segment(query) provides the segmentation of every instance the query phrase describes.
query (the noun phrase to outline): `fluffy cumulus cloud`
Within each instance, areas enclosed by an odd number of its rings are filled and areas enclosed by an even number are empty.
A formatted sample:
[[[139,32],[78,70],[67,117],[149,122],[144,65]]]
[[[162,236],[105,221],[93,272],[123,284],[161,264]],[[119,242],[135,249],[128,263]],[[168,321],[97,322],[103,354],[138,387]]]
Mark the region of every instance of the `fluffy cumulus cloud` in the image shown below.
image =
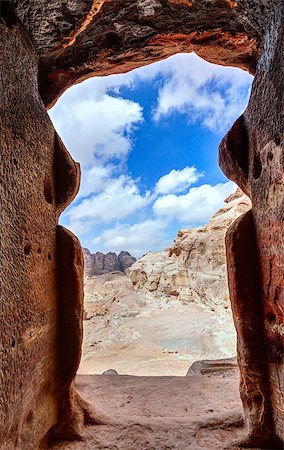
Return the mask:
[[[142,107],[137,103],[126,99],[114,97],[109,95],[105,92],[90,98],[68,96],[68,91],[65,100],[61,102],[51,111],[51,116],[55,124],[58,131],[75,160],[79,161],[83,167],[88,167],[93,166],[99,162],[104,163],[112,158],[121,159],[125,159],[131,148],[131,135],[135,126],[143,120],[143,114]]]
[[[93,225],[100,223],[110,224],[110,222],[120,220],[133,214],[137,211],[147,206],[151,200],[151,195],[147,192],[143,195],[140,193],[139,189],[134,180],[127,176],[121,175],[121,177],[109,179],[105,186],[99,193],[88,198],[83,199],[79,204],[71,208],[66,214],[69,221],[69,225],[72,231],[76,233],[87,233]]]
[[[79,192],[76,199],[87,197],[90,193],[97,194],[105,189],[112,178],[115,168],[109,164],[104,166],[98,164],[93,167],[87,168],[83,168],[82,170],[81,183]]]
[[[159,120],[173,113],[182,113],[187,115],[189,122],[198,120],[210,130],[216,132],[222,132],[231,125],[244,109],[247,105],[250,89],[252,77],[246,72],[233,68],[227,68],[211,64],[204,64],[201,59],[192,53],[188,59],[188,55],[178,55],[174,57],[176,64],[172,64],[164,68],[167,74],[166,80],[162,85],[159,91],[157,106],[155,110],[155,119]]]
[[[171,58],[126,74],[90,79],[69,89],[59,100],[50,113],[51,119],[74,159],[80,162],[82,173],[81,187],[75,203],[64,212],[62,222],[81,238],[83,244],[92,242],[92,249],[120,251],[122,249],[131,250],[137,257],[146,251],[157,250],[165,245],[164,236],[167,225],[175,223],[176,229],[182,224],[188,226],[205,222],[222,204],[224,198],[234,190],[233,183],[222,183],[214,185],[204,184],[195,188],[203,175],[206,184],[206,176],[195,167],[184,164],[184,168],[178,170],[174,168],[150,186],[147,193],[140,190],[140,181],[132,178],[127,169],[127,159],[134,145],[136,129],[145,123],[143,107],[140,103],[125,97],[125,92],[131,92],[142,83],[150,83],[152,98],[147,126],[157,126],[161,121],[168,120],[172,114],[185,114],[189,122],[199,121],[203,126],[215,132],[219,132],[233,123],[246,104],[252,77],[241,71],[207,64],[195,55],[177,55]],[[93,238],[99,232],[99,237]]]
[[[203,176],[203,174],[198,172],[194,166],[190,167],[188,166],[180,170],[176,170],[174,169],[170,171],[170,172],[159,179],[156,185],[156,194],[165,194],[181,192],[188,188],[191,185],[197,182],[199,178]]]
[[[92,243],[96,248],[100,248],[104,251],[111,251],[118,252],[122,249],[127,249],[130,253],[136,257],[140,257],[146,251],[153,251],[161,249],[165,246],[164,235],[165,229],[168,223],[164,220],[159,220],[149,219],[142,222],[136,223],[132,225],[127,223],[115,225],[113,228],[105,230],[100,236],[94,239]]]
[[[224,203],[224,199],[236,190],[236,185],[231,182],[227,182],[214,185],[204,184],[198,187],[192,187],[185,195],[177,195],[171,194],[163,196],[157,199],[153,205],[153,209],[156,215],[168,219],[174,219],[188,226],[193,226],[207,222],[211,217]]]

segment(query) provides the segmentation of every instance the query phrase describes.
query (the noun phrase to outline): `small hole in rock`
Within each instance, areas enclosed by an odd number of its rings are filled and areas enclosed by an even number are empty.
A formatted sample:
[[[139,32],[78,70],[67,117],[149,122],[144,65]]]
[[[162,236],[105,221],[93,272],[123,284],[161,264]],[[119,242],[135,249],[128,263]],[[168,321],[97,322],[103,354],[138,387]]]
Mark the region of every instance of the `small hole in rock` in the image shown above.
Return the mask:
[[[38,255],[42,254],[41,253],[41,247],[39,247],[37,251]]]
[[[270,150],[267,155],[267,160],[269,165],[269,161],[270,163],[273,159],[273,154]]]
[[[16,341],[15,343],[15,339],[13,339],[11,343],[11,346],[14,347],[15,347]]]
[[[25,255],[28,255],[26,256],[30,255],[31,251],[32,248],[31,243],[27,243],[24,248],[24,251]]]
[[[12,5],[11,5],[7,2],[1,2],[0,9],[0,16],[5,22],[8,28],[12,29],[12,28],[18,21],[17,17]]]
[[[259,179],[262,171],[262,166],[260,158],[260,156],[257,152],[254,156],[253,167],[253,175],[254,179]]]
[[[48,260],[51,261],[52,257],[51,258],[51,254],[48,254]]]
[[[274,313],[268,313],[267,316],[267,320],[272,323],[273,322],[277,321],[276,320],[276,317]]]
[[[52,193],[52,188],[50,180],[48,176],[46,174],[44,182],[44,196],[47,203],[52,204],[53,200]]]
[[[274,136],[274,140],[277,146],[280,146],[281,140],[281,135],[280,133],[276,133],[275,138]]]
[[[29,423],[33,421],[33,411],[30,411],[27,416],[26,421]]]

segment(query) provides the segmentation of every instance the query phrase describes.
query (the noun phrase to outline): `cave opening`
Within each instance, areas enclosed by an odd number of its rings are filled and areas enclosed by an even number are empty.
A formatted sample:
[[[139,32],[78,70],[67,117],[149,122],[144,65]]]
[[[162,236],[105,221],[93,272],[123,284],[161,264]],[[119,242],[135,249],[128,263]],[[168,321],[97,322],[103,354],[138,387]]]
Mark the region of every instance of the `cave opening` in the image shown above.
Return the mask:
[[[93,78],[71,88],[61,97],[50,112],[55,127],[75,160],[81,164],[81,187],[77,197],[62,216],[61,223],[78,236],[84,249],[85,269],[84,289],[85,293],[83,354],[78,374],[114,373],[147,376],[184,376],[193,363],[200,360],[228,360],[229,367],[235,354],[236,339],[228,294],[225,255],[225,233],[230,224],[250,207],[249,202],[223,174],[217,164],[217,147],[221,138],[246,107],[253,77],[239,69],[210,64],[193,53],[176,55],[160,62],[124,74]]]
[[[283,147],[281,104],[283,95],[281,83],[283,34],[283,3],[276,1],[246,1],[215,0],[210,1],[160,0],[68,2],[62,6],[57,0],[38,4],[29,0],[0,7],[1,61],[1,221],[1,320],[1,399],[0,448],[40,448],[57,439],[80,440],[50,448],[205,448],[283,448],[283,401],[281,377],[283,366]],[[248,106],[223,139],[219,148],[219,163],[226,175],[251,197],[252,208],[233,223],[226,235],[227,263],[231,302],[238,335],[239,392],[244,407],[235,403],[238,388],[227,379],[204,377],[200,386],[196,377],[115,376],[79,375],[74,379],[80,361],[83,314],[83,260],[80,243],[74,234],[58,224],[58,218],[75,197],[79,186],[79,169],[58,136],[46,112],[67,88],[88,77],[122,73],[180,52],[193,51],[211,62],[242,68],[256,74]],[[175,176],[195,162],[186,160],[161,172],[148,188],[142,173],[138,178],[130,168],[136,133],[146,122],[144,112],[141,121],[120,122],[120,135],[130,141],[130,151],[122,138],[116,148],[129,154],[129,158],[110,157],[109,167],[95,163],[105,175],[116,169],[126,183],[132,181],[130,192],[143,199],[149,190],[149,205],[156,205],[156,212],[168,231],[167,215],[160,207],[165,205],[190,192],[156,192],[159,181],[174,171]],[[159,125],[180,106],[180,96],[174,95],[170,103],[163,103],[164,109],[155,108]],[[104,140],[105,112],[93,121],[95,132],[102,134],[95,156],[107,155]],[[72,105],[67,105],[67,117],[81,145],[89,131],[72,119]],[[88,184],[80,199],[86,210],[93,211],[88,201],[94,199],[98,210],[99,198]],[[130,223],[114,222],[115,236],[122,238],[120,231],[126,230],[127,243],[131,244],[129,229],[143,220]],[[164,127],[158,138],[163,152],[157,167],[165,170],[167,133]],[[72,218],[85,230],[88,219],[74,213],[62,216],[62,221]],[[90,101],[85,101],[74,113],[90,117]],[[96,229],[95,248],[112,236]],[[153,147],[150,160],[142,153],[149,175],[155,167]],[[104,195],[102,202],[113,219],[116,208],[108,203],[109,195]],[[112,92],[106,88],[109,97],[122,98],[122,88],[116,85]],[[91,184],[95,177],[93,167],[80,161],[84,172],[89,168]],[[245,421],[246,434],[232,442]],[[178,257],[180,249],[170,248],[168,257]],[[121,117],[118,107],[111,116],[111,123]],[[160,93],[165,84],[161,76],[156,82]],[[211,109],[220,104],[216,95],[210,102]],[[132,104],[142,105],[137,99],[125,97]],[[185,82],[182,86],[182,96],[189,93]],[[147,132],[143,129],[144,144],[147,151]],[[123,206],[122,200],[117,195],[115,204]],[[115,141],[107,139],[110,152]],[[186,125],[194,126],[194,114]],[[111,184],[117,193],[116,177]],[[191,190],[200,186],[192,184],[185,189]],[[196,171],[206,171],[196,163]],[[181,74],[185,65],[180,64],[178,70]],[[227,121],[227,106],[222,122]],[[144,218],[144,210],[140,204],[139,211]],[[182,132],[176,129],[175,136],[182,136]],[[149,100],[148,90],[142,97]],[[178,213],[173,207],[171,218]],[[175,79],[170,87],[176,87]]]

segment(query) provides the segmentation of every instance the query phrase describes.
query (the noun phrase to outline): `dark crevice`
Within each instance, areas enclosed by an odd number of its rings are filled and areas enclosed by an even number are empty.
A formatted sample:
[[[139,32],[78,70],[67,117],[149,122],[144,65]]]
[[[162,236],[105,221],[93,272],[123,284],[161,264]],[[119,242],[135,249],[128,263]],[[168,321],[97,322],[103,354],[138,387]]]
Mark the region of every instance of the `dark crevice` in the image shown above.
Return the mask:
[[[51,182],[49,177],[46,174],[44,182],[44,195],[45,199],[48,204],[52,204],[53,203],[52,188]]]
[[[30,255],[31,251],[32,248],[31,243],[27,243],[24,248],[24,252],[26,256]]]
[[[0,3],[0,18],[3,19],[7,26],[10,30],[13,26],[19,22],[13,6],[13,2],[5,0],[1,0]]]
[[[255,153],[253,163],[253,175],[254,179],[259,179],[261,175],[262,171],[262,166],[260,157],[259,153]]]
[[[267,320],[271,323],[275,323],[276,319],[276,317],[274,313],[268,313],[267,316]]]

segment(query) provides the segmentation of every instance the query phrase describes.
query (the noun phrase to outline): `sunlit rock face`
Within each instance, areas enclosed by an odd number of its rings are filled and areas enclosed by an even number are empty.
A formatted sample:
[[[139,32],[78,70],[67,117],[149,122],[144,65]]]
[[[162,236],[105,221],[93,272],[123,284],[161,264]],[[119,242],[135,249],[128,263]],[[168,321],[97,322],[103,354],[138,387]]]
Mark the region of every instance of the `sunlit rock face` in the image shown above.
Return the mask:
[[[85,276],[84,333],[83,356],[79,370],[81,374],[101,373],[111,367],[115,368],[120,374],[130,374],[146,376],[170,375],[183,376],[187,373],[190,363],[199,359],[212,359],[229,357],[236,354],[236,337],[232,319],[227,281],[225,246],[225,234],[230,225],[242,214],[252,207],[248,198],[239,190],[225,201],[223,208],[216,213],[208,224],[202,227],[178,232],[177,238],[167,251],[146,254],[126,270],[126,276],[121,272],[106,273],[94,276]],[[85,261],[88,262],[89,252],[85,252]]]
[[[249,104],[242,117],[237,121],[220,146],[220,163],[224,172],[248,194],[252,202],[252,210],[232,225],[227,237],[228,278],[235,322],[238,334],[238,359],[241,375],[241,396],[243,400],[248,437],[239,445],[263,448],[281,448],[284,428],[283,377],[283,282],[284,276],[283,209],[284,199],[283,176],[283,45],[283,2],[276,0],[190,0],[160,0],[149,2],[126,0],[69,0],[63,4],[57,0],[43,0],[39,6],[36,0],[1,1],[0,35],[1,157],[0,163],[1,259],[1,362],[0,443],[5,448],[25,448],[28,441],[36,448],[55,423],[63,425],[61,435],[72,439],[80,434],[75,426],[82,422],[82,404],[70,386],[80,358],[82,310],[82,266],[80,248],[75,238],[57,228],[58,215],[74,196],[78,186],[78,169],[56,136],[43,106],[51,106],[67,87],[92,75],[104,75],[126,71],[180,52],[195,51],[207,61],[244,68],[256,74]],[[68,354],[66,371],[58,362],[68,347],[73,349]],[[71,302],[66,302],[63,285],[72,293]]]
[[[162,252],[150,253],[141,258],[126,271],[136,289],[142,289],[176,297],[184,303],[194,302],[203,304],[213,309],[228,309],[230,305],[227,279],[226,260],[225,235],[230,225],[242,214],[251,209],[251,203],[247,196],[239,190],[225,201],[224,207],[216,213],[208,223],[202,227],[179,231],[175,240],[169,249]]]

